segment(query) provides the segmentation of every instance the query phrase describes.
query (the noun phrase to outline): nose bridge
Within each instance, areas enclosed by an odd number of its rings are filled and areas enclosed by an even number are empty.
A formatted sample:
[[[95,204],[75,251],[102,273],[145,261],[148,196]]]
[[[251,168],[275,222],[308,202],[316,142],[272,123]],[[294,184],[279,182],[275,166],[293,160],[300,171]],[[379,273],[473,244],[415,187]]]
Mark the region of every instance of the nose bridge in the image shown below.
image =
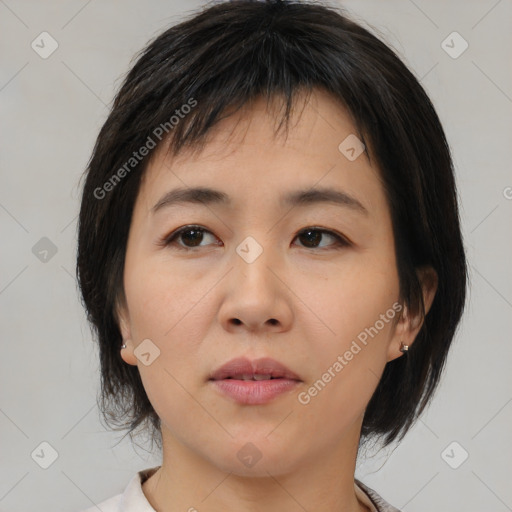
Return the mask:
[[[269,246],[270,237],[260,233],[257,240],[254,236],[250,235],[243,239],[236,247],[235,251],[236,255],[234,263],[238,271],[236,273],[238,278],[244,280],[244,285],[253,288],[255,285],[263,294],[269,288],[273,288],[272,282],[275,278],[270,269],[278,264],[279,257],[277,248]]]
[[[274,329],[282,329],[290,323],[292,317],[285,288],[278,278],[281,258],[278,247],[267,247],[271,242],[271,237],[265,235],[262,230],[255,235],[248,235],[235,247],[232,263],[233,267],[220,311],[221,321],[226,329],[231,329],[233,325],[243,324],[251,330],[258,330],[270,326]]]

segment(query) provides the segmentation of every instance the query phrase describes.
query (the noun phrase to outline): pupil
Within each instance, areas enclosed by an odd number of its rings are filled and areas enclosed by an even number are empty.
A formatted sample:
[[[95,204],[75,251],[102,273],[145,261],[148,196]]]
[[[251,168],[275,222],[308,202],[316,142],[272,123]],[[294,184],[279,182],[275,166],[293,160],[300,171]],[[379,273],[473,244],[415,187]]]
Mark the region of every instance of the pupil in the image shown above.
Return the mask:
[[[320,242],[322,234],[317,230],[307,230],[301,235],[307,242],[305,243],[303,242],[306,247],[310,247],[315,245]],[[307,245],[310,244],[312,245]]]
[[[202,240],[203,234],[200,230],[190,229],[181,234],[187,240],[193,242],[190,244],[186,243],[186,245],[193,246],[199,245],[200,244]],[[192,236],[187,236],[188,234],[192,234]]]

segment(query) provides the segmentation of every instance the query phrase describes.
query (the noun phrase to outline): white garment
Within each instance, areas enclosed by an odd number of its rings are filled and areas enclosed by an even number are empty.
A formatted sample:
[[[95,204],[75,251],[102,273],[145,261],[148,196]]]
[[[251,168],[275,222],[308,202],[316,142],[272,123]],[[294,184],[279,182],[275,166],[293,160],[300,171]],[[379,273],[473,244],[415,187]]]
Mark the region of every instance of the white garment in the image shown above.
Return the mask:
[[[114,496],[96,505],[81,512],[121,512],[157,512],[152,507],[143,492],[142,485],[160,466],[140,471],[132,478],[123,493]],[[357,480],[355,482],[355,491],[357,498],[373,512],[401,512],[387,503],[377,494],[377,493]]]

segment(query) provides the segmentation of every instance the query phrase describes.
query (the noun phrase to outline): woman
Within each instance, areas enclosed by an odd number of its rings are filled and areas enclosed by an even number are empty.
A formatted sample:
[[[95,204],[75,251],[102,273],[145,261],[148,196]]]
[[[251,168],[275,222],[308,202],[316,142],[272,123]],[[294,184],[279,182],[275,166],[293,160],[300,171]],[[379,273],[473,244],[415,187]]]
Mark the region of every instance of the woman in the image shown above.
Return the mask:
[[[358,448],[372,438],[385,445],[401,440],[433,396],[463,310],[466,287],[466,269],[451,156],[440,121],[423,88],[389,47],[339,12],[315,3],[241,1],[220,3],[167,30],[148,45],[127,76],[98,138],[87,170],[80,213],[77,271],[85,306],[99,341],[102,377],[102,411],[112,427],[147,430],[162,450],[162,465],[136,473],[123,493],[97,505],[103,511],[260,510],[397,511],[376,492],[354,478]]]

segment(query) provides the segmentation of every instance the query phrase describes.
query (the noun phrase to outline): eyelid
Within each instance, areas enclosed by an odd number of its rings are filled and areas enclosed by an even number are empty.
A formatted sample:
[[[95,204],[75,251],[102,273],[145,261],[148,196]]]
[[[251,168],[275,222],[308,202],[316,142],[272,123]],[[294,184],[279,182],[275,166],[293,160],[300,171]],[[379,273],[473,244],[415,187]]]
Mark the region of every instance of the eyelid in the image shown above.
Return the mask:
[[[176,229],[169,234],[158,240],[155,244],[159,246],[166,247],[170,245],[182,233],[191,230],[199,230],[214,235],[213,232],[203,226],[195,224],[188,224]],[[178,249],[190,250],[195,249],[192,247],[185,247],[175,244]]]

